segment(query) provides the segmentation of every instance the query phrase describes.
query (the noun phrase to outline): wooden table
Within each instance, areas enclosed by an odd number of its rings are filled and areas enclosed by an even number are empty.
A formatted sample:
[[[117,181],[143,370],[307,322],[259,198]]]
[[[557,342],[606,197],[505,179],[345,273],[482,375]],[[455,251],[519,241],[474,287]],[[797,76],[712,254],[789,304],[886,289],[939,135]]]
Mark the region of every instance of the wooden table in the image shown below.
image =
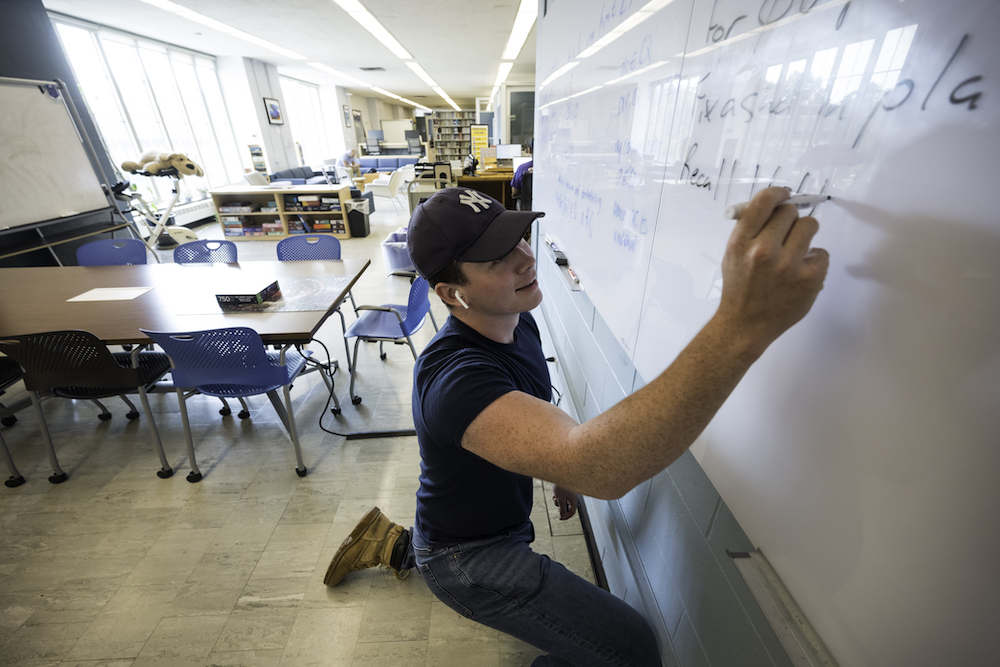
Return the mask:
[[[0,268],[0,337],[57,330],[82,329],[90,332],[109,345],[151,342],[138,328],[160,331],[189,331],[234,326],[245,326],[255,329],[266,343],[307,343],[344,299],[347,293],[370,264],[370,260],[346,259],[321,261],[267,261],[226,264],[153,264],[130,266]],[[277,279],[287,278],[289,283],[306,278],[334,275],[349,276],[348,280],[318,296],[323,305],[311,310],[252,313],[222,311],[215,299],[216,293],[232,293],[232,289],[245,286],[252,293]],[[122,288],[126,287],[152,287],[148,292],[130,300],[66,302],[95,288]]]
[[[515,209],[515,202],[511,190],[510,182],[513,177],[513,172],[499,171],[481,173],[476,176],[458,176],[457,181],[458,187],[466,187],[490,195],[498,200],[508,209]]]

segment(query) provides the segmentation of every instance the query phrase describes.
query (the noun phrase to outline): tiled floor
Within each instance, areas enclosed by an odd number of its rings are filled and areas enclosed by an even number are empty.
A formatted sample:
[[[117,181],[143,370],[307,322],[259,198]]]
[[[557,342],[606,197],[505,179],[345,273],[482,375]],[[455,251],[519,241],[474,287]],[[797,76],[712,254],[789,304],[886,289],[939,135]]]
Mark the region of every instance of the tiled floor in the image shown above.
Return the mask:
[[[325,411],[328,395],[316,373],[297,380],[292,395],[308,476],[296,476],[291,444],[265,396],[251,399],[252,419],[218,416],[218,400],[199,396],[188,402],[204,481],[190,485],[176,396],[171,393],[151,395],[153,411],[175,476],[164,481],[154,474],[160,465],[148,442],[145,417],[129,422],[118,398],[107,401],[115,418],[101,423],[92,404],[53,398],[45,402],[45,413],[68,482],[53,486],[32,410],[20,411],[18,423],[2,432],[27,483],[15,489],[0,487],[0,665],[63,665],[113,667],[160,665],[502,666],[530,664],[538,651],[516,640],[462,618],[432,597],[418,574],[401,581],[385,569],[355,573],[332,590],[321,583],[328,561],[358,518],[374,504],[405,526],[413,520],[419,460],[415,437],[348,441],[319,427],[340,433],[410,429],[411,358],[407,347],[388,347],[388,360],[380,362],[375,345],[365,345],[356,387],[364,403],[353,407],[346,396],[349,379],[343,370],[336,374],[336,389],[345,413],[339,418]],[[371,257],[372,265],[353,291],[359,303],[404,302],[409,286],[406,278],[385,276],[380,241],[406,221],[383,199],[379,211],[371,216],[371,236],[344,242],[345,257]],[[593,581],[579,520],[560,522],[551,513],[540,483],[536,483],[536,547]],[[334,316],[322,328],[318,337],[345,368],[339,318]],[[241,259],[274,258],[274,242],[240,242]],[[428,321],[415,343],[421,350],[434,332]],[[221,236],[215,224],[197,229],[202,238]],[[18,384],[1,399],[7,403],[25,395]],[[444,307],[432,296],[439,324],[447,317]]]

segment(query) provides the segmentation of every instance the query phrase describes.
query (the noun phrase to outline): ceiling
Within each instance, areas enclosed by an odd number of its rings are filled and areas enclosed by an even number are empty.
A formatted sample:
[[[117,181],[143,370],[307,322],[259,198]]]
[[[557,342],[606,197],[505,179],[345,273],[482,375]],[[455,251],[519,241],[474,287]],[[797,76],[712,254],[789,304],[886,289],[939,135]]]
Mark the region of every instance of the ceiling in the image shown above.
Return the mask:
[[[210,55],[247,57],[277,65],[281,74],[318,84],[342,86],[359,95],[383,98],[394,105],[400,103],[306,64],[315,61],[432,109],[451,108],[431,87],[331,0],[179,0],[172,1],[196,12],[307,57],[298,61],[136,0],[43,0],[43,5],[50,11],[139,35],[143,35]],[[521,0],[360,0],[368,10],[462,109],[475,109],[475,98],[489,96]],[[534,83],[535,32],[533,28],[507,79],[507,84]],[[376,66],[384,71],[363,71]]]

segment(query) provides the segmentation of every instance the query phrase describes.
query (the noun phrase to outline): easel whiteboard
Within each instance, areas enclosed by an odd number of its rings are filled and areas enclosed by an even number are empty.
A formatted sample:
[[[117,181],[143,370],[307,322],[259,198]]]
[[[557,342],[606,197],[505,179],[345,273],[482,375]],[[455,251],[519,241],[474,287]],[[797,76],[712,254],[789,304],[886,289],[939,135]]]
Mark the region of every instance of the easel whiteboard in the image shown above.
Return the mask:
[[[551,3],[538,31],[534,209],[547,212],[540,228],[556,238],[592,302],[646,382],[661,372],[715,312],[722,286],[720,264],[732,226],[722,210],[771,184],[835,197],[815,211],[822,227],[813,244],[831,251],[830,273],[811,314],[773,345],[747,375],[691,451],[752,541],[767,557],[841,665],[999,664],[1000,579],[995,562],[1000,540],[1000,417],[1000,220],[994,204],[1000,151],[1000,4],[994,0],[935,1],[779,0],[581,0]]]
[[[110,208],[110,204],[88,158],[78,130],[60,88],[54,84],[43,86],[30,82],[13,79],[0,79],[0,230],[42,222],[51,221]]]

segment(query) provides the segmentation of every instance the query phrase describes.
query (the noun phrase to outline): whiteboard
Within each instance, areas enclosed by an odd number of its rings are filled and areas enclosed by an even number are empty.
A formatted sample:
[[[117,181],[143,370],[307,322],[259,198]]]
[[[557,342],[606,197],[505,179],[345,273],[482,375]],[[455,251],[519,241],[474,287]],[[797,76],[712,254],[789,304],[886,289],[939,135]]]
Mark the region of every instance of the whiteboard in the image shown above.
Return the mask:
[[[109,202],[89,160],[60,88],[51,87],[56,97],[38,86],[7,79],[0,81],[0,230],[110,208]]]
[[[841,665],[997,664],[1000,645],[993,637],[1000,617],[1000,580],[994,560],[1000,541],[1000,409],[1000,218],[992,201],[1000,175],[999,2],[983,1],[715,0],[585,1],[552,3],[538,28],[534,208],[546,211],[541,230],[557,239],[594,304],[646,382],[662,371],[716,310],[721,284],[720,262],[733,223],[721,219],[724,208],[771,184],[835,197],[814,211],[822,227],[814,242],[832,253],[830,274],[811,314],[773,345],[754,366],[692,450],[748,535],[769,560]]]
[[[409,130],[413,130],[413,123],[412,119],[405,119],[403,120],[385,120],[381,121],[381,126],[384,133],[383,142],[393,144],[407,144],[405,132]]]

